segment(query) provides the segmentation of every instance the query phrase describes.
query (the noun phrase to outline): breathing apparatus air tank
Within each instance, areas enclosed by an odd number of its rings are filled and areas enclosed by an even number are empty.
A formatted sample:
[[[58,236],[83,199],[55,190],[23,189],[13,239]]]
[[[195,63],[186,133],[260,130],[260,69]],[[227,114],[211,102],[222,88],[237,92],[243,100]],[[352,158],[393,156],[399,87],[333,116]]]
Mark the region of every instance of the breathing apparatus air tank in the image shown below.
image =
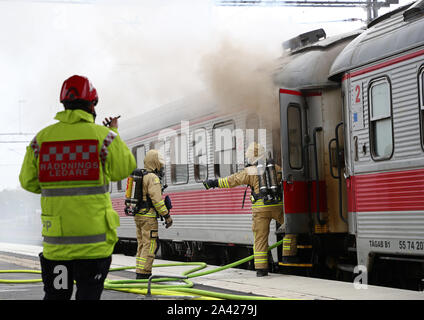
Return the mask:
[[[144,173],[142,169],[135,169],[129,177],[128,176],[125,197],[125,207],[124,211],[126,215],[133,216],[140,210],[141,200],[142,202],[142,197],[143,177]]]
[[[275,204],[282,200],[282,196],[280,190],[280,185],[278,182],[277,174],[274,161],[269,154],[269,157],[264,164],[264,160],[259,160],[257,164],[257,173],[259,185],[259,197],[263,200],[264,204]]]
[[[261,199],[263,199],[264,203],[268,203],[268,202],[272,201],[272,198],[269,191],[269,188],[267,174],[266,162],[265,164],[263,160],[258,160],[257,167],[257,173],[259,185],[259,195]]]
[[[266,163],[266,167],[268,183],[268,189],[272,199],[272,201],[277,202],[280,200],[281,196],[280,196],[278,179],[274,160],[272,159],[270,153]]]

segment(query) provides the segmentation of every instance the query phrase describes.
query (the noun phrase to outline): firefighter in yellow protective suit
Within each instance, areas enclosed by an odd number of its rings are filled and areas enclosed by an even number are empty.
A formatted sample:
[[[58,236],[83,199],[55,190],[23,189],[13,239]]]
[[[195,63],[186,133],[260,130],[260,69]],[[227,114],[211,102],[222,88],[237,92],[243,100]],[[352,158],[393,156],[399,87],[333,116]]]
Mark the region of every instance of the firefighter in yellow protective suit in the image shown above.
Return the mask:
[[[257,277],[268,276],[268,240],[270,223],[272,219],[283,225],[284,221],[283,208],[283,201],[273,204],[264,204],[263,199],[253,199],[253,195],[259,195],[259,183],[257,165],[257,161],[265,159],[265,149],[259,144],[252,142],[246,151],[246,157],[250,165],[243,170],[227,177],[216,179],[207,180],[203,182],[206,189],[218,187],[219,188],[232,188],[241,185],[249,185],[252,192],[252,229],[254,236],[254,264],[257,271]],[[276,171],[280,172],[281,168],[276,165]],[[278,181],[281,181],[281,174],[278,174]]]
[[[158,150],[152,149],[147,152],[144,161],[144,166],[147,172],[143,177],[143,182],[142,191],[144,207],[134,216],[136,227],[138,245],[136,257],[136,279],[146,279],[150,277],[152,273],[152,267],[157,247],[158,235],[158,223],[157,218],[161,216],[165,219],[166,228],[169,228],[173,222],[168,209],[170,206],[170,198],[162,199],[162,185],[160,180],[164,166],[164,160],[162,155]]]
[[[71,298],[74,280],[77,287],[76,300],[96,300],[100,299],[105,279],[109,270],[113,249],[118,239],[116,230],[120,222],[118,215],[112,206],[109,191],[110,181],[118,181],[127,177],[136,167],[134,156],[120,137],[117,130],[118,125],[117,118],[104,119],[103,126],[95,124],[95,107],[98,100],[97,91],[86,77],[75,75],[63,82],[60,99],[66,110],[57,113],[55,119],[59,121],[39,131],[27,148],[19,178],[22,187],[26,190],[41,195],[43,251],[39,256],[46,300],[67,300]]]

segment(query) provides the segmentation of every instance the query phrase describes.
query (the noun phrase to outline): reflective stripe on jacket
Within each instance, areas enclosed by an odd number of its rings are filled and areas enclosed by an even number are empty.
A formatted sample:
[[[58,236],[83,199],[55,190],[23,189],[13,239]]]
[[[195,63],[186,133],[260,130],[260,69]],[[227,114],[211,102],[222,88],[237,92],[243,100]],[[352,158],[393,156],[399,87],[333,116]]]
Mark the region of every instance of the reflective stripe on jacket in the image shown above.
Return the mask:
[[[147,194],[150,197],[153,207],[147,209],[143,209],[138,213],[143,216],[148,217],[157,218],[157,212],[160,216],[164,216],[169,213],[167,208],[162,197],[162,186],[159,177],[153,173],[149,173],[144,176],[143,181],[143,200],[147,201]]]
[[[259,199],[255,201],[252,201],[252,205],[251,203],[252,208],[266,208],[280,206],[284,205],[282,199],[280,202],[273,204],[264,204],[263,199]]]
[[[110,181],[119,181],[129,176],[136,166],[134,157],[124,142],[120,139],[117,130],[94,124],[92,115],[82,110],[66,110],[58,113],[55,118],[58,122],[41,130],[36,136],[28,147],[26,153],[19,177],[21,186],[28,191],[41,194],[43,249],[43,254],[47,259],[56,260],[89,259],[102,258],[111,255],[117,239],[116,228],[119,224],[119,215],[113,210],[108,190]]]

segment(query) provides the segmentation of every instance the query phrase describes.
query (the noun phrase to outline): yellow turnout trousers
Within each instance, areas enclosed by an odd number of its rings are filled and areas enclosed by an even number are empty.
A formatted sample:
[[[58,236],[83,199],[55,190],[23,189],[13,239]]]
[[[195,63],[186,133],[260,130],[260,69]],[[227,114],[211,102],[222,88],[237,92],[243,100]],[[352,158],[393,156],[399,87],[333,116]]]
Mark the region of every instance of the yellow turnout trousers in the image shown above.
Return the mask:
[[[268,248],[269,226],[272,219],[273,219],[282,224],[284,223],[283,207],[283,201],[273,204],[264,204],[263,199],[252,201],[252,229],[254,236],[254,261],[255,269],[267,269],[268,265],[267,252]],[[254,194],[259,195],[259,183],[257,167],[255,166],[249,166],[238,172],[223,178],[219,178],[217,183],[219,188],[232,188],[241,185],[249,185]],[[281,171],[281,167],[277,165],[276,166],[277,173]],[[281,181],[281,173],[278,173],[278,181]]]
[[[137,214],[134,218],[136,226],[136,230],[138,245],[136,257],[136,273],[144,274],[148,274],[152,272],[152,268],[153,262],[155,258],[155,252],[157,248],[158,230],[158,222],[156,218],[151,217]]]
[[[284,218],[282,206],[276,206],[267,208],[262,207],[261,209],[252,210],[252,229],[254,237],[254,261],[255,269],[268,269],[268,246],[269,248],[268,240],[271,220],[273,219],[282,224],[284,223]]]

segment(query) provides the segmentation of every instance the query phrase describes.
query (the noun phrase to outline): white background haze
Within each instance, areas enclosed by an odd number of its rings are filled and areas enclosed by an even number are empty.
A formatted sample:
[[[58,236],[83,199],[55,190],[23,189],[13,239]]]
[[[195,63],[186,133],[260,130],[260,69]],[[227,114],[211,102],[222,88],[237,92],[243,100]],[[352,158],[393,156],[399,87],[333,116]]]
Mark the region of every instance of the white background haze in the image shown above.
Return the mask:
[[[237,56],[257,57],[258,61],[252,61],[252,65],[277,58],[282,53],[281,46],[282,42],[301,33],[323,27],[328,36],[356,29],[364,25],[362,21],[352,22],[332,22],[352,18],[366,19],[366,11],[360,8],[231,7],[216,7],[210,0],[163,0],[117,1],[91,1],[84,4],[66,3],[59,1],[0,1],[0,66],[2,82],[0,89],[1,104],[0,133],[35,133],[45,126],[54,123],[54,115],[63,108],[59,101],[59,91],[64,80],[74,74],[85,75],[91,80],[99,95],[97,124],[106,116],[120,115],[123,120],[161,105],[208,88],[208,76],[204,73],[214,69],[213,63],[220,65],[220,53],[238,63]],[[0,143],[0,190],[20,188],[18,178],[27,143]],[[32,136],[0,136],[1,141],[32,139]],[[401,0],[399,5],[379,10],[380,15],[399,6],[411,2]]]

